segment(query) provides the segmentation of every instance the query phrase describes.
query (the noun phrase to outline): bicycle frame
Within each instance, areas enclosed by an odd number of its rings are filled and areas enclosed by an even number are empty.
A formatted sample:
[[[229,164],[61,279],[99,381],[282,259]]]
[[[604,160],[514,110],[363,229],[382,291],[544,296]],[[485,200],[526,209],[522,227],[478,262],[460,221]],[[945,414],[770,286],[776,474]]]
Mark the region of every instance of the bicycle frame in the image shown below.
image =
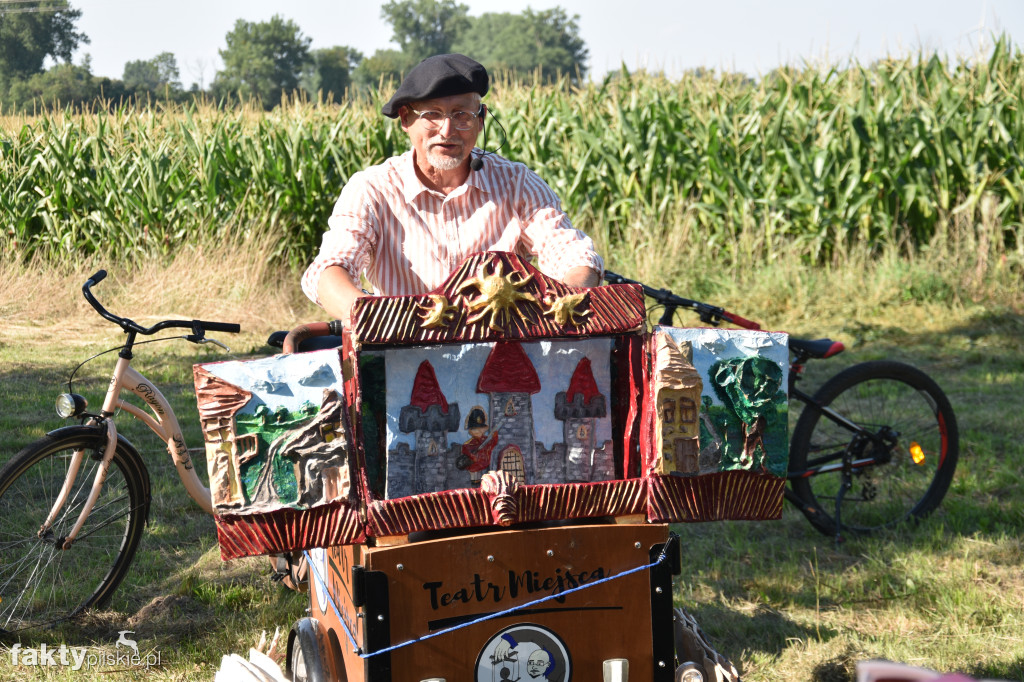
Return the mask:
[[[61,548],[66,550],[70,548],[92,510],[104,483],[115,452],[118,436],[114,416],[118,410],[123,410],[145,424],[166,444],[180,478],[190,497],[207,513],[212,514],[213,510],[210,490],[202,484],[195,470],[176,416],[169,402],[155,385],[130,366],[131,354],[122,352],[115,366],[100,415],[89,420],[87,424],[103,424],[106,429],[106,443],[103,456],[88,497],[71,532],[65,538]],[[47,531],[64,506],[84,457],[84,451],[77,451],[73,456],[63,488],[41,529],[40,534]],[[146,403],[151,413],[120,397],[123,390],[133,393]]]
[[[177,419],[169,402],[155,385],[128,364],[127,360],[120,357],[104,405],[104,413],[113,416],[113,411],[108,412],[107,403],[112,401],[116,407],[130,413],[145,424],[166,444],[178,474],[189,496],[207,513],[213,514],[211,491],[202,484],[196,472]],[[132,392],[147,404],[152,411],[152,415],[132,403],[125,401],[119,397],[122,389]],[[113,421],[108,417],[107,422]]]

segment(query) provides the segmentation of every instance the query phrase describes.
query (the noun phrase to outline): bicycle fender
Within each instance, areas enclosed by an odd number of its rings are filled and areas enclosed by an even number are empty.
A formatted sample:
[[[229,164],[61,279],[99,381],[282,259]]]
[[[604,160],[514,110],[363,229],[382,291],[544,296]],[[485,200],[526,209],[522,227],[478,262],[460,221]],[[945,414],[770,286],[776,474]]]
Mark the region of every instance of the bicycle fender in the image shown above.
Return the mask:
[[[93,435],[103,437],[106,435],[106,428],[101,424],[86,425],[82,424],[80,425],[70,425],[61,427],[46,433],[47,437],[60,437],[76,435]],[[123,440],[119,435],[119,441]]]
[[[47,432],[46,436],[51,437],[61,437],[77,435],[93,435],[106,438],[106,427],[102,424],[92,424],[90,425],[72,425],[66,426]],[[118,437],[118,443],[133,454],[144,471],[145,469],[141,457],[131,442],[126,439],[119,432]]]

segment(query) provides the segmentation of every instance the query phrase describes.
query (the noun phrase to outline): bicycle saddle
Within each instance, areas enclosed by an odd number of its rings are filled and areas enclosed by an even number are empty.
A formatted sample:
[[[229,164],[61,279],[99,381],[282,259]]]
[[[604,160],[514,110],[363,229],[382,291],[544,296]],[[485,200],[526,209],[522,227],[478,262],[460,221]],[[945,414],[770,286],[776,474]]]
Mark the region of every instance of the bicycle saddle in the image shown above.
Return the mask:
[[[819,359],[831,357],[840,353],[846,348],[842,343],[826,338],[811,340],[798,339],[790,337],[789,342],[789,346],[790,350],[806,357]]]

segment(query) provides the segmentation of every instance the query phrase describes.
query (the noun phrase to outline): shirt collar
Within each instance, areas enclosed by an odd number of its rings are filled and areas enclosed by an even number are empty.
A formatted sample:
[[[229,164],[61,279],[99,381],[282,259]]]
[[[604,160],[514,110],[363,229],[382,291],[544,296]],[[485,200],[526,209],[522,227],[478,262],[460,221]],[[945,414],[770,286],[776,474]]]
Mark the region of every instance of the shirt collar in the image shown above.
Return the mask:
[[[402,180],[402,189],[406,202],[411,203],[422,193],[431,191],[422,182],[415,171],[414,150],[410,150],[403,155],[399,164],[399,173]]]
[[[492,193],[493,176],[489,171],[489,165],[487,161],[484,161],[483,166],[478,170],[471,170],[468,178],[466,184],[486,193]],[[483,150],[474,147],[473,154],[473,158],[482,158]]]
[[[399,165],[399,173],[403,185],[402,190],[406,201],[411,203],[422,193],[431,191],[420,179],[415,168],[414,151],[410,150],[403,155]],[[488,170],[488,165],[486,161],[483,167],[477,171],[471,170],[464,184],[471,187],[487,193],[492,193],[492,178]],[[474,154],[478,157],[482,150],[474,148]]]

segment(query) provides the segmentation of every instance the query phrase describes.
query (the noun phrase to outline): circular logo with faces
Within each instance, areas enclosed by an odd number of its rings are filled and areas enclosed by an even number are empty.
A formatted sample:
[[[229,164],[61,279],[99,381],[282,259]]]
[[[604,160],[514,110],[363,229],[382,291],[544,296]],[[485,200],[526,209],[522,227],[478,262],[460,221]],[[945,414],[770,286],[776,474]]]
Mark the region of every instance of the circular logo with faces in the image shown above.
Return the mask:
[[[501,630],[488,640],[478,656],[475,669],[475,682],[571,682],[571,657],[563,640],[553,631],[535,624],[516,624]]]

